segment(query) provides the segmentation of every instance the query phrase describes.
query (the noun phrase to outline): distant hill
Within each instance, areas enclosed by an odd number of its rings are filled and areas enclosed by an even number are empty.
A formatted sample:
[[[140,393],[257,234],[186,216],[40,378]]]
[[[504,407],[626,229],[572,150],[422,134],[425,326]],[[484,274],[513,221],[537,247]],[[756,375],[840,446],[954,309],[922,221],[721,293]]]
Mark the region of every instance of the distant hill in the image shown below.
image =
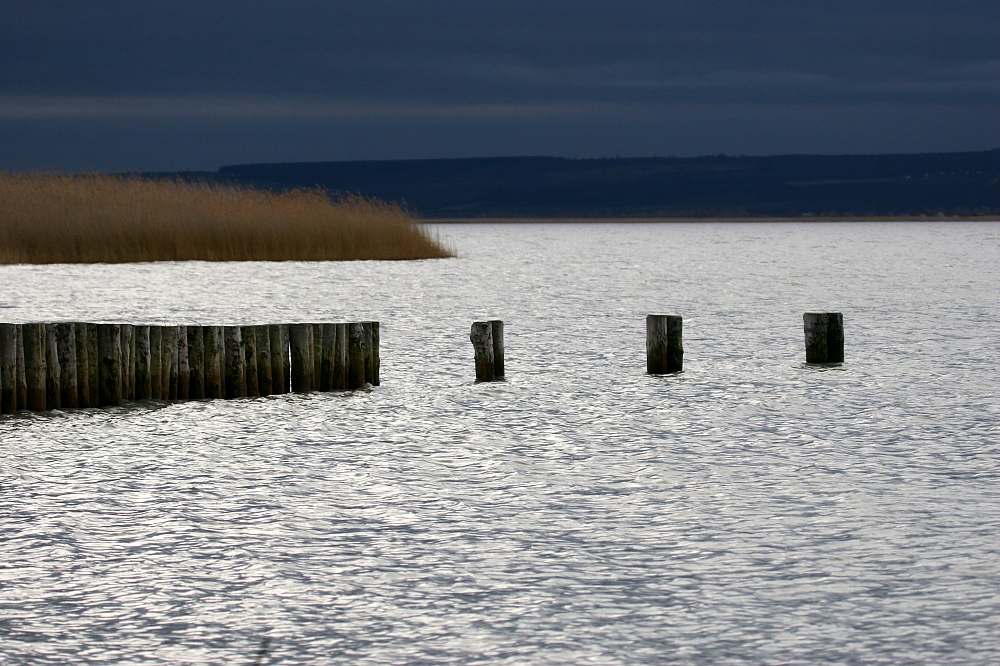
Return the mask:
[[[701,217],[923,215],[1000,215],[1000,153],[999,149],[984,152],[871,155],[708,156],[689,158],[657,158],[571,159],[552,157],[520,157],[253,164],[225,166],[214,172],[188,172],[148,174],[244,183],[277,190],[319,185],[335,192],[354,193],[403,202],[425,218],[520,217]]]

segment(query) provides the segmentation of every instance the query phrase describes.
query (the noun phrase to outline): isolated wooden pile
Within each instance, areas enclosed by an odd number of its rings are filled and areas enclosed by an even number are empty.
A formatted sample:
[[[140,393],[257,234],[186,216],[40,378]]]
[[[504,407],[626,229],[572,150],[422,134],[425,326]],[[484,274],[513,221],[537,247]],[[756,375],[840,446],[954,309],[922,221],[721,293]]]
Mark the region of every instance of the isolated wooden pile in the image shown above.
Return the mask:
[[[0,324],[0,414],[22,410],[43,411],[47,409],[114,406],[132,400],[184,400],[253,397],[295,392],[344,390],[379,384],[379,322],[274,324],[249,326],[159,326],[65,322],[55,323]]]

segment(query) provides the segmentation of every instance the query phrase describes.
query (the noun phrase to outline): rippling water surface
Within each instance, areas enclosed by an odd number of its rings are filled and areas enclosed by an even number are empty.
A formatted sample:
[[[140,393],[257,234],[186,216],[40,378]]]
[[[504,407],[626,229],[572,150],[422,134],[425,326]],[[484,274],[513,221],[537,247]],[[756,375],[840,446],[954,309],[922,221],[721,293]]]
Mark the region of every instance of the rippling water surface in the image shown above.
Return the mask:
[[[494,663],[499,664],[1000,663],[1000,443],[997,357],[1000,350],[1000,224],[928,224],[460,225],[439,228],[461,258],[416,262],[176,264],[0,267],[0,319],[239,324],[307,320],[381,320],[383,386],[370,391],[68,411],[0,418],[0,661],[6,664],[252,663],[264,638],[270,641],[264,664]],[[685,373],[665,378],[644,375],[644,316],[651,311],[684,315]],[[805,368],[800,314],[816,309],[844,311],[847,364],[833,369]],[[506,320],[507,382],[474,384],[469,323],[486,317]]]

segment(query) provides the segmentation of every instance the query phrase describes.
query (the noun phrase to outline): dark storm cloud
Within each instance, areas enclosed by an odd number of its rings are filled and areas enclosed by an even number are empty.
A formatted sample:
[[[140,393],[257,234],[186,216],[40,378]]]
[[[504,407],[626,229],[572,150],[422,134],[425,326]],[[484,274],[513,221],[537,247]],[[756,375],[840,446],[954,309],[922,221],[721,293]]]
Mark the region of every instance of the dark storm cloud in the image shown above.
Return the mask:
[[[390,134],[391,123],[468,123],[465,137],[504,130],[512,140],[485,149],[495,153],[521,151],[518,136],[547,136],[539,122],[578,123],[580,133],[604,132],[604,136],[539,145],[541,151],[594,153],[596,144],[633,151],[636,141],[621,143],[629,128],[649,134],[667,132],[679,122],[698,135],[711,131],[700,119],[718,118],[717,136],[767,134],[766,123],[787,123],[796,108],[854,121],[856,136],[873,130],[872,119],[882,118],[885,132],[909,116],[914,133],[950,108],[969,125],[965,145],[981,139],[983,121],[1000,104],[1000,4],[995,0],[843,2],[787,1],[543,2],[373,1],[357,2],[61,2],[5,2],[0,49],[0,118],[10,124],[53,121],[87,122],[105,119],[210,122],[229,117],[256,127],[268,120],[327,122],[327,135],[357,127]],[[471,148],[467,138],[439,151],[463,154]],[[821,141],[810,149],[829,152],[852,147]],[[782,150],[745,140],[733,149]],[[367,153],[382,156],[385,151],[370,145]]]
[[[906,100],[996,101],[1000,92],[1000,4],[992,0],[973,2],[718,2],[392,2],[199,2],[33,2],[6,9],[0,88],[6,95],[49,96],[230,96],[494,103],[586,101],[590,102]]]

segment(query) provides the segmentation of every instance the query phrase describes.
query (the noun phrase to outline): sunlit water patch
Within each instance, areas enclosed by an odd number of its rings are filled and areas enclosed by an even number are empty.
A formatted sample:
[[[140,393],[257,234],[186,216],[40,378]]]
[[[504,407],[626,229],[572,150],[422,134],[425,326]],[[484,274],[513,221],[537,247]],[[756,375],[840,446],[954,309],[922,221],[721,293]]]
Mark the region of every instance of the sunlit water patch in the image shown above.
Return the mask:
[[[0,418],[0,656],[4,663],[252,663],[263,639],[271,639],[263,663],[302,664],[450,663],[544,664],[729,663],[995,663],[1000,660],[1000,457],[996,361],[1000,336],[1000,224],[460,225],[439,228],[459,259],[401,262],[0,267],[0,317],[8,321],[69,320],[220,324],[381,320],[383,386],[370,391],[177,404],[151,403]],[[684,315],[685,373],[667,378],[644,375],[644,316],[651,311]],[[837,369],[805,368],[800,315],[807,310],[844,311],[847,362]],[[507,381],[475,384],[468,325],[485,317],[506,321]]]

